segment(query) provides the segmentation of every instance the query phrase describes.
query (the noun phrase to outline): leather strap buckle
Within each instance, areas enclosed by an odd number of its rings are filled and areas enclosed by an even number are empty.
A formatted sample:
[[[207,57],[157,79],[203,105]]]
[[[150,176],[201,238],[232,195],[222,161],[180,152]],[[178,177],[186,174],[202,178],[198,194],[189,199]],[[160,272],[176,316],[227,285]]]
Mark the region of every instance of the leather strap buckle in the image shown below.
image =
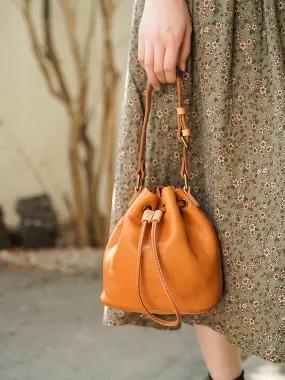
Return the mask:
[[[141,174],[138,174],[137,176],[136,187],[135,185],[135,190],[138,191],[141,185],[141,178],[142,178]]]
[[[181,137],[180,137],[186,149],[189,149],[189,146],[186,141],[184,136],[182,134]]]
[[[184,178],[185,190],[188,191],[189,190],[188,177],[186,173],[184,173]]]

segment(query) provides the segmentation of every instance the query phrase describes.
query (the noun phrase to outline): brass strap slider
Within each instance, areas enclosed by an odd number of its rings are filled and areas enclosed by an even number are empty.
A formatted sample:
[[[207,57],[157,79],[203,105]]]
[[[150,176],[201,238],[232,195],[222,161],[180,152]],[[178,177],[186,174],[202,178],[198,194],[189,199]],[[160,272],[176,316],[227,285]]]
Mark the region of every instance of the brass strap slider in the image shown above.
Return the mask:
[[[184,173],[184,178],[185,190],[188,191],[189,190],[188,177],[186,173]]]
[[[135,190],[138,191],[141,185],[141,174],[138,174],[137,176],[136,187],[135,185]]]

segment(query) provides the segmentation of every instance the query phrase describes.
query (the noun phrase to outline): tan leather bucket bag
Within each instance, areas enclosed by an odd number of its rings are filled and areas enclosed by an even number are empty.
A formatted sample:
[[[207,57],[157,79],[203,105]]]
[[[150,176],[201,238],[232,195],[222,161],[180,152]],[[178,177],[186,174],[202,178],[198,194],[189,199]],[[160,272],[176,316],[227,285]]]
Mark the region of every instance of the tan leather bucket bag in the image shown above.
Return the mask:
[[[142,132],[135,192],[129,203],[128,208],[115,227],[111,234],[104,253],[103,264],[103,290],[100,298],[104,305],[126,311],[144,313],[158,323],[167,326],[177,326],[181,320],[181,314],[198,314],[205,313],[214,307],[222,296],[223,287],[222,266],[218,239],[213,226],[211,222],[201,210],[197,202],[190,193],[190,188],[188,184],[189,173],[188,160],[188,149],[190,141],[190,132],[186,125],[186,119],[182,96],[182,79],[177,75],[178,103],[178,138],[183,142],[183,154],[181,172],[181,176],[184,182],[183,188],[176,188],[172,186],[158,186],[155,193],[141,184],[145,178],[144,155],[146,143],[146,132],[150,111],[152,87],[149,83],[146,92],[146,107]],[[177,316],[174,320],[165,320],[154,314],[173,314]]]

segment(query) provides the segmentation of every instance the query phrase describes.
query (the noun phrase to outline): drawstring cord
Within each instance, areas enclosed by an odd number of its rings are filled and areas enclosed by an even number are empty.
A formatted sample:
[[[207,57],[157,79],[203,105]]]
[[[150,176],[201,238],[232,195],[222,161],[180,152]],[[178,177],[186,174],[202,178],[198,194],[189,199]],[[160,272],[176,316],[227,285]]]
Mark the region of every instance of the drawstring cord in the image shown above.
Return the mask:
[[[142,307],[150,318],[156,322],[166,326],[176,326],[180,323],[181,319],[181,313],[173,296],[168,286],[161,267],[158,255],[156,237],[156,232],[157,224],[160,222],[161,218],[165,211],[165,206],[161,210],[145,210],[142,217],[142,225],[139,239],[138,248],[138,252],[136,266],[136,281],[137,295]],[[149,223],[151,223],[151,239],[152,253],[154,258],[156,269],[165,292],[173,308],[174,312],[176,316],[176,319],[172,321],[167,321],[157,317],[149,311],[142,299],[140,287],[141,260],[142,254],[144,237],[145,237],[146,228]]]

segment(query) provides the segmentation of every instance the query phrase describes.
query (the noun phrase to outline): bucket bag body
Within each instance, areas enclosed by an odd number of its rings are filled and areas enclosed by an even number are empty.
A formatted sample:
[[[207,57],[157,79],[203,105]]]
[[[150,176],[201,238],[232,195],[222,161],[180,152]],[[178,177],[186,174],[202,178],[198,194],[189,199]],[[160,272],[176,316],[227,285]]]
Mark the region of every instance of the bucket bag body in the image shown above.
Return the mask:
[[[176,188],[170,184],[166,186],[158,185],[155,192],[144,186],[145,172],[145,165],[144,158],[146,143],[146,132],[150,114],[152,87],[148,82],[146,91],[145,110],[141,139],[138,168],[136,173],[137,177],[134,194],[128,204],[128,208],[113,230],[106,245],[103,260],[103,289],[100,298],[104,305],[126,311],[146,314],[157,323],[167,326],[176,326],[180,323],[182,314],[202,314],[214,308],[221,298],[223,290],[223,274],[219,243],[213,224],[200,208],[198,203],[190,192],[189,180],[190,172],[188,162],[188,155],[191,137],[190,131],[186,124],[186,113],[183,103],[183,91],[181,78],[178,74],[176,79],[178,102],[177,112],[178,128],[177,135],[182,144],[183,151],[180,175],[183,181],[183,187]],[[163,320],[158,314],[174,314],[175,320]]]

